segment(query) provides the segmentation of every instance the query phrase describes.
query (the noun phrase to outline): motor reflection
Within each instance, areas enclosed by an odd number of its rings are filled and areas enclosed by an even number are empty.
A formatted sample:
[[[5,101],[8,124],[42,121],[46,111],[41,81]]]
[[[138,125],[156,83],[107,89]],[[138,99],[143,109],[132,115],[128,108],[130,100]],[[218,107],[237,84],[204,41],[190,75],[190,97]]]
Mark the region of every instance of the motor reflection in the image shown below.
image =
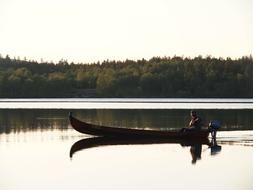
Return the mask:
[[[221,152],[222,146],[218,145],[216,139],[217,138],[213,138],[211,141],[210,146],[209,146],[211,150],[211,155],[214,156]]]
[[[190,152],[192,159],[191,163],[194,164],[196,164],[198,160],[201,160],[201,155],[203,151],[204,151],[206,150],[202,150],[202,144],[195,144],[190,147]],[[218,145],[216,139],[217,138],[212,138],[208,145],[208,149],[210,149],[210,155],[213,156],[214,156],[221,152],[222,146]]]

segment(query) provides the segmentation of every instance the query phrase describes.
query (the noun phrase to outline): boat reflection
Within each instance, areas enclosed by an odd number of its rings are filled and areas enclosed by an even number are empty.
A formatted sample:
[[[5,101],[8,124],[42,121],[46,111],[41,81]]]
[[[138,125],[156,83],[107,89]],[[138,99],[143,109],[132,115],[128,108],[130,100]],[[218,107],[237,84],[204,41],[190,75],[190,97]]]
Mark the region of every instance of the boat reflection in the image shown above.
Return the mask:
[[[199,160],[201,160],[202,146],[202,144],[193,144],[195,145],[191,145],[190,151],[192,158],[192,164],[197,164],[195,163]],[[216,139],[217,138],[212,138],[208,145],[208,148],[210,148],[210,152],[211,156],[214,156],[221,152],[222,146],[218,145]]]
[[[137,139],[121,138],[99,137],[93,137],[91,138],[85,138],[78,141],[73,144],[70,150],[70,151],[69,155],[71,159],[75,153],[79,151],[96,147],[114,145],[135,145],[156,144],[179,144],[184,147],[190,147],[190,151],[192,158],[192,164],[196,164],[197,160],[200,160],[201,158],[202,149],[202,145],[207,145],[209,149],[210,147],[211,153],[211,155],[215,155],[219,152],[221,151],[221,146],[217,145],[216,139],[211,141],[208,139],[161,139],[157,138],[147,139]]]

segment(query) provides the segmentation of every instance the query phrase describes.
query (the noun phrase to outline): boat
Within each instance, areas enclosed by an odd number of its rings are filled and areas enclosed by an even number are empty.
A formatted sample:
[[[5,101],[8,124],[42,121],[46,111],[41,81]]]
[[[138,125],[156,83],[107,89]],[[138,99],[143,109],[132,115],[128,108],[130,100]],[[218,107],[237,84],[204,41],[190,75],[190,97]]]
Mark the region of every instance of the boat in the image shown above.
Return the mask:
[[[146,129],[124,128],[115,127],[111,127],[93,124],[81,121],[78,119],[72,116],[72,113],[69,114],[69,119],[72,126],[75,130],[81,133],[90,135],[99,136],[113,137],[122,138],[176,138],[185,139],[208,138],[209,132],[206,128],[206,130],[194,131],[187,131],[183,132],[179,130],[168,130]]]
[[[187,139],[182,139],[176,138],[178,139],[172,138],[127,138],[107,137],[103,136],[101,137],[97,137],[85,138],[78,141],[73,144],[70,150],[70,158],[72,158],[75,153],[82,150],[97,147],[105,146],[126,145],[137,145],[156,144],[179,144],[184,147],[188,146],[201,145],[210,145],[210,142],[208,138]]]

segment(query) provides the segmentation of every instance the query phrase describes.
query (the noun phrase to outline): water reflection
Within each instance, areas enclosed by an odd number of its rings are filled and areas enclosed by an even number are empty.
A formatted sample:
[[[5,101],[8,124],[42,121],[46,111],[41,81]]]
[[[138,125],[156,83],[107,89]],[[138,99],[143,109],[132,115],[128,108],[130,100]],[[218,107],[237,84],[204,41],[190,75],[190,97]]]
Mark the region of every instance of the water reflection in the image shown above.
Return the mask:
[[[197,160],[200,160],[201,158],[202,149],[202,145],[207,145],[210,149],[211,155],[215,155],[219,152],[221,151],[221,146],[217,144],[216,139],[215,141],[207,139],[155,139],[157,138],[151,139],[121,139],[117,138],[101,137],[94,137],[90,138],[85,138],[78,141],[73,144],[70,150],[69,155],[72,160],[73,156],[76,152],[96,147],[106,146],[125,145],[137,145],[158,144],[180,144],[182,148],[183,147],[190,147],[190,152],[192,160],[192,164],[196,164]]]
[[[223,148],[221,146],[217,144],[217,142],[216,138],[213,138],[210,145],[211,153],[212,156],[216,155],[221,152],[221,148]]]
[[[68,119],[65,114],[66,114],[66,111],[62,110],[0,110],[0,133],[15,133],[31,131],[39,130],[60,129],[67,129],[68,127]]]
[[[202,144],[196,144],[192,146],[191,145],[190,151],[192,158],[192,164],[196,164],[197,160],[200,160],[201,158],[202,148]]]
[[[62,130],[70,128],[68,117],[69,111],[73,111],[75,115],[85,121],[96,124],[108,126],[135,128],[149,128],[172,129],[178,129],[187,125],[189,118],[189,110],[116,110],[64,110],[44,110],[40,109],[30,110],[12,110],[0,109],[0,133],[22,132],[40,129],[40,130],[49,129],[58,129]],[[253,130],[253,110],[197,110],[206,125],[211,120],[215,119],[222,122],[222,130]]]
[[[195,144],[191,146],[190,151],[192,158],[192,164],[197,164],[195,163],[199,160],[201,160],[202,146],[202,144]],[[209,140],[208,147],[209,149],[210,147],[210,155],[213,156],[214,156],[220,153],[222,148],[222,146],[220,145],[218,145],[216,138],[212,138],[210,142]]]

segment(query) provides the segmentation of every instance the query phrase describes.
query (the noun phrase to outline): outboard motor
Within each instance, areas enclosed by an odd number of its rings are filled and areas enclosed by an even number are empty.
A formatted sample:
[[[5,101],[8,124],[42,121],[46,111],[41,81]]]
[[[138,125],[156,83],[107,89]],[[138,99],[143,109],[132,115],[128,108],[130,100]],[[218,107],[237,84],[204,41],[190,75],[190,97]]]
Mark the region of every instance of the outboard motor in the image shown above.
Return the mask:
[[[221,127],[221,123],[219,121],[215,120],[209,122],[209,128],[208,126],[209,131],[211,134],[212,138],[216,138],[216,134],[218,129]]]

